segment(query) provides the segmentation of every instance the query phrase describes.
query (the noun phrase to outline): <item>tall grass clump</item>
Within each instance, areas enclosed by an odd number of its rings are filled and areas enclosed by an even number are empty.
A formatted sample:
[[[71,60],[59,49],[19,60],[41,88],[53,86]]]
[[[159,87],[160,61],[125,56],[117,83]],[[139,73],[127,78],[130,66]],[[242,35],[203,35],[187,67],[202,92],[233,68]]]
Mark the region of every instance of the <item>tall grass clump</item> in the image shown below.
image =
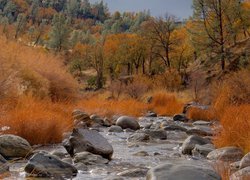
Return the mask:
[[[43,144],[58,143],[62,141],[63,133],[70,131],[73,127],[73,123],[71,115],[72,109],[73,109],[71,105],[64,102],[62,103],[59,102],[53,103],[48,99],[43,99],[43,100],[30,96],[23,96],[12,102],[12,106],[8,106],[7,110],[0,118],[0,127],[9,127],[8,130],[3,132],[17,135],[22,137],[28,140],[32,144]]]

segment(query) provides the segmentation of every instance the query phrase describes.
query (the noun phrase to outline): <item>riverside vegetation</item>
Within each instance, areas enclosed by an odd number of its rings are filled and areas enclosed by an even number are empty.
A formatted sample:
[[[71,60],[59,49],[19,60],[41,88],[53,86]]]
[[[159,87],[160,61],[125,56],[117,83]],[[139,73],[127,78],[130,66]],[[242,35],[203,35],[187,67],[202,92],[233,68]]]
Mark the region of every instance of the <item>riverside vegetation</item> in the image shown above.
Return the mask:
[[[249,154],[250,150],[249,134],[250,126],[249,114],[250,110],[250,20],[250,2],[231,0],[193,0],[193,16],[188,19],[181,21],[170,15],[160,18],[151,17],[148,11],[138,12],[110,13],[103,1],[91,4],[88,0],[53,1],[27,0],[2,0],[0,6],[0,179],[24,179],[30,176],[39,176],[58,179],[70,178],[79,179],[230,179],[248,179],[250,175]]]

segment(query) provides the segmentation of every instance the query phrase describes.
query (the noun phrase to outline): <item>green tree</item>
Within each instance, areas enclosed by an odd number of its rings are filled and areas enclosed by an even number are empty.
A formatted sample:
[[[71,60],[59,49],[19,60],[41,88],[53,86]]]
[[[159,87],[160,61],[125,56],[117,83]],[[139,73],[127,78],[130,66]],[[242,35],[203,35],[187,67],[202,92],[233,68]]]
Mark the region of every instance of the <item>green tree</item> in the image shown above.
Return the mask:
[[[71,29],[70,31],[70,26],[69,19],[66,19],[64,15],[60,13],[59,14],[55,14],[52,21],[52,26],[51,30],[49,34],[50,41],[49,42],[50,47],[55,49],[56,51],[60,51],[69,47],[69,40]]]
[[[20,33],[24,31],[25,29],[25,27],[27,23],[27,19],[26,15],[22,14],[19,14],[17,18],[17,20],[15,24],[15,36],[14,34],[15,39],[17,39]]]

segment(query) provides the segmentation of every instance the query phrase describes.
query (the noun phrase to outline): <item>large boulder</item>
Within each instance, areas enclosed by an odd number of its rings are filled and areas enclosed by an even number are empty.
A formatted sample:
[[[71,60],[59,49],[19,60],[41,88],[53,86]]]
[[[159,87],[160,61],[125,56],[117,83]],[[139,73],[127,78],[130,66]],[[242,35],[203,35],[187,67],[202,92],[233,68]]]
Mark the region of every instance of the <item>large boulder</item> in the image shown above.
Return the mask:
[[[99,155],[97,155],[87,152],[81,152],[76,154],[75,153],[74,162],[77,163],[82,163],[86,165],[91,165],[106,164],[109,162],[108,160]]]
[[[1,155],[0,156],[0,174],[7,172],[9,169],[9,167],[6,159]]]
[[[182,148],[182,152],[183,154],[187,154],[192,155],[192,151],[195,147],[197,145],[201,145],[210,144],[211,142],[209,140],[196,135],[192,135],[188,137],[183,143]]]
[[[213,151],[208,154],[207,157],[210,160],[217,160],[233,162],[241,160],[241,159],[244,155],[242,150],[240,148],[234,147],[223,147],[225,148],[220,148]]]
[[[133,130],[137,130],[140,129],[140,126],[136,119],[132,117],[126,116],[122,116],[118,118],[116,122],[116,125],[122,127],[123,129],[127,129],[128,128]]]
[[[104,158],[111,159],[113,153],[113,149],[109,142],[100,134],[96,131],[95,130],[81,129],[74,129],[70,137],[67,139],[63,141],[63,144],[66,149],[71,156],[72,156],[76,153],[78,153],[86,151],[103,156]]]
[[[246,167],[237,171],[230,176],[230,180],[249,180],[250,178],[250,167],[248,167],[250,166]]]
[[[12,135],[1,135],[0,138],[0,154],[6,158],[8,159],[22,157],[26,157],[32,152],[32,148],[28,141],[18,136]]]
[[[221,178],[211,166],[205,162],[201,162],[192,160],[178,160],[180,161],[167,162],[161,165],[155,167],[148,171],[146,180],[220,180]]]
[[[31,175],[46,177],[55,177],[53,178],[65,177],[69,178],[74,176],[77,174],[77,170],[75,167],[68,163],[62,161],[56,156],[44,152],[40,152],[35,154],[30,158],[30,159],[25,167],[25,172]]]
[[[192,152],[193,155],[197,153],[200,155],[205,156],[205,158],[208,154],[209,153],[214,150],[215,150],[215,148],[213,144],[209,144],[201,145],[196,144],[195,147]]]
[[[247,153],[241,160],[239,166],[240,169],[247,167],[249,167],[250,165],[250,153]]]

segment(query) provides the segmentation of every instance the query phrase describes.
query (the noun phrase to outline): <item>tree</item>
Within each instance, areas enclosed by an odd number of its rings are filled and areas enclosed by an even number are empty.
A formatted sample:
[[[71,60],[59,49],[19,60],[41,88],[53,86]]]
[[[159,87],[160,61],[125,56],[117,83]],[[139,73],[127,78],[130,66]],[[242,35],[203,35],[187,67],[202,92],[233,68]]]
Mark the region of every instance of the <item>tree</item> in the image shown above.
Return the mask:
[[[175,19],[173,16],[170,16],[166,15],[165,19],[161,18],[154,19],[151,21],[151,25],[150,34],[151,32],[150,38],[155,41],[157,49],[155,49],[154,54],[161,58],[166,66],[166,67],[171,68],[171,62],[170,53],[172,49],[172,46],[177,42],[173,39],[172,38],[173,32],[176,28],[176,24]]]
[[[193,20],[198,27],[196,30],[198,36],[203,35],[203,42],[200,44],[204,44],[204,49],[210,50],[211,55],[216,53],[216,58],[220,59],[220,65],[222,70],[225,70],[226,62],[229,58],[228,59],[230,49],[233,45],[237,44],[239,32],[240,28],[245,32],[245,36],[247,30],[245,22],[242,15],[243,10],[242,9],[241,1],[237,0],[194,0],[193,3],[194,11]]]
[[[17,18],[17,20],[15,24],[15,36],[14,34],[15,39],[17,39],[20,33],[24,30],[27,23],[27,19],[26,15],[22,14],[19,14]]]
[[[80,0],[70,0],[67,2],[66,11],[67,9],[67,14],[71,17],[78,17],[79,10],[80,8],[80,4],[81,4]]]
[[[52,28],[49,34],[50,41],[49,42],[50,47],[54,48],[56,51],[60,51],[64,49],[67,49],[69,45],[69,41],[70,31],[69,20],[65,18],[65,17],[63,14],[59,13],[60,14],[55,14],[52,21]]]

